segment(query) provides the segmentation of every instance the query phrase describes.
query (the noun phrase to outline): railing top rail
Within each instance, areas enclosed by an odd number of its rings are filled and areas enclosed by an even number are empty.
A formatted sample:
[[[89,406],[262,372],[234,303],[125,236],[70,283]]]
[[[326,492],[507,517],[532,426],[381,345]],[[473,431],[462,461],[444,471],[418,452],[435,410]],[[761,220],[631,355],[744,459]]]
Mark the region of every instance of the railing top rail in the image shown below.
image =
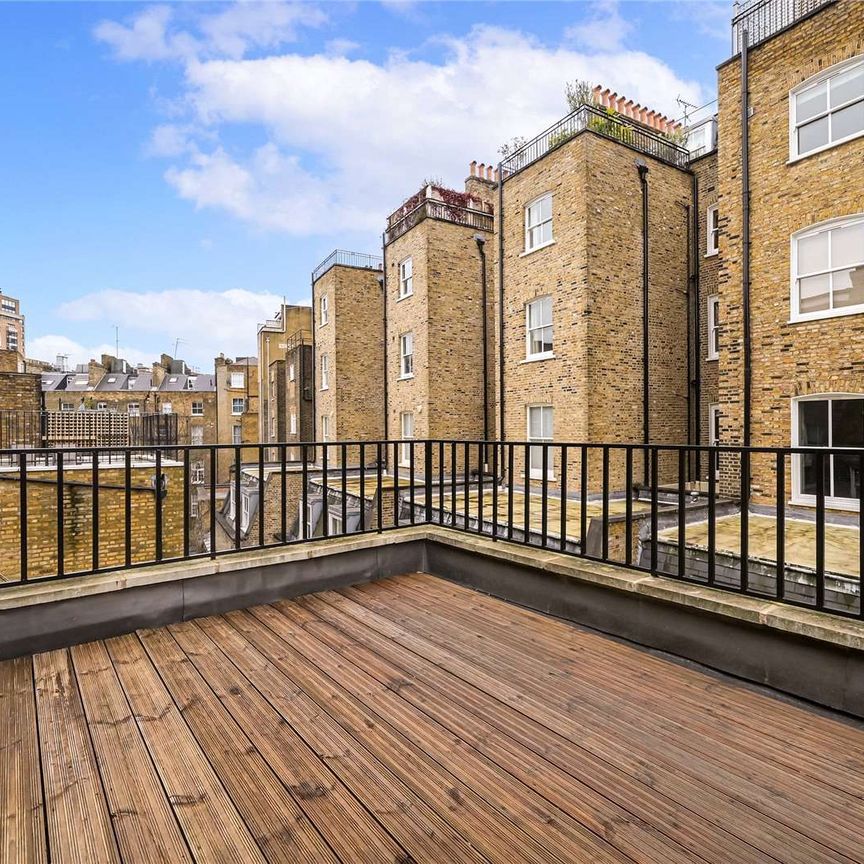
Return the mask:
[[[456,224],[462,224],[482,230],[492,231],[494,227],[494,214],[484,211],[427,198],[422,201],[388,226],[385,232],[385,242],[388,243],[396,239],[425,218],[431,218]]]
[[[675,167],[687,167],[691,155],[686,149],[660,134],[656,133],[620,114],[612,114],[593,105],[584,104],[549,127],[503,160],[500,166],[502,182],[541,158],[560,144],[582,132],[588,130],[624,144],[629,147]]]
[[[746,29],[748,36],[748,47],[755,46],[823,7],[837,0],[745,0],[734,4],[737,10],[732,19],[732,50],[733,56],[740,52],[743,42],[743,33]]]
[[[364,269],[379,270],[383,268],[383,257],[367,253],[362,253],[338,249],[329,254],[312,272],[312,281],[316,281],[327,272],[335,266],[346,266]]]

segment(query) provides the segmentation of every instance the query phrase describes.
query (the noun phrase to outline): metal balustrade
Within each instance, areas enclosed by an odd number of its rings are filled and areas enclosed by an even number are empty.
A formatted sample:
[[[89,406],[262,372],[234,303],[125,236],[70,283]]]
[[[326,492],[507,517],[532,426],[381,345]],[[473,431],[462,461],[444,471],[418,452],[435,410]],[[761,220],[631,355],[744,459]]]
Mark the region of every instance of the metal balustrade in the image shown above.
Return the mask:
[[[699,584],[845,616],[863,617],[864,449],[789,448],[404,439],[363,441],[0,451],[0,505],[5,523],[0,533],[0,588],[12,585],[322,541],[328,538],[427,524]],[[219,463],[230,463],[230,482],[217,486]],[[276,449],[277,460],[266,462],[265,453]]]
[[[745,30],[748,37],[748,46],[752,47],[764,41],[820,8],[837,0],[749,0],[749,2],[735,2],[735,13],[732,20],[732,54],[738,54],[741,50]]]

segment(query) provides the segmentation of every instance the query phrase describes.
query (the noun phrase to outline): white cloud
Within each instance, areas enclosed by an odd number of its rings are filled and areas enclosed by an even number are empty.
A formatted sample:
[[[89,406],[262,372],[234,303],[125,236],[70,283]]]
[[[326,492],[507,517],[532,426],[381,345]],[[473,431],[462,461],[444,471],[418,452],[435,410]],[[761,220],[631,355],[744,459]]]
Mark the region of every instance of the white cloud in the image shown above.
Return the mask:
[[[229,356],[254,355],[256,326],[274,315],[283,299],[275,294],[237,289],[214,292],[180,289],[172,290],[135,292],[118,290],[107,290],[90,293],[62,304],[58,310],[58,316],[69,321],[100,323],[107,328],[118,324],[121,334],[132,334],[137,342],[154,346],[148,354],[139,354],[147,362],[152,362],[161,352],[172,353],[177,339],[186,340],[179,353],[189,362],[205,368],[211,368],[215,353],[205,354],[200,351],[223,352]],[[50,360],[58,352],[48,343],[44,343]],[[39,339],[30,342],[29,353],[33,353],[33,344],[44,350]],[[124,354],[127,360],[133,363],[133,358]]]
[[[570,27],[565,32],[565,38],[584,48],[590,52],[620,50],[626,38],[633,29],[633,25],[621,15],[618,0],[599,0],[590,4],[591,10],[584,21]]]
[[[257,2],[253,0],[242,0],[228,6],[218,13],[207,15],[190,14],[189,7],[184,7],[186,30],[181,27],[174,8],[166,5],[146,7],[125,24],[107,20],[99,23],[93,32],[97,39],[109,45],[120,60],[186,60],[200,56],[221,56],[239,59],[252,49],[270,49],[295,40],[300,26],[319,26],[327,20],[325,14],[312,4],[300,2]]]
[[[469,160],[495,161],[498,146],[516,135],[532,136],[564,114],[563,82],[578,78],[601,84],[674,117],[677,94],[696,104],[704,98],[699,84],[679,78],[665,63],[640,51],[619,49],[590,54],[567,47],[547,46],[520,32],[480,26],[463,38],[440,39],[447,57],[438,64],[394,54],[381,64],[340,56],[288,54],[254,60],[191,61],[187,66],[185,98],[201,128],[215,134],[224,125],[245,125],[264,129],[270,142],[247,153],[222,147],[196,152],[165,174],[181,196],[201,207],[220,209],[263,229],[305,234],[380,230],[385,216],[427,176],[439,176],[456,185],[465,177]]]
[[[193,139],[194,128],[188,125],[169,124],[161,124],[152,130],[150,139],[145,149],[147,155],[159,157],[177,157],[196,150]]]
[[[62,335],[48,334],[28,341],[27,348],[28,357],[53,362],[60,354],[67,357],[68,368],[72,368],[77,364],[87,363],[91,359],[98,359],[104,354],[116,355],[116,347],[114,343],[97,344],[89,347]],[[120,344],[120,356],[132,364],[142,363],[148,365],[159,357],[134,347]]]

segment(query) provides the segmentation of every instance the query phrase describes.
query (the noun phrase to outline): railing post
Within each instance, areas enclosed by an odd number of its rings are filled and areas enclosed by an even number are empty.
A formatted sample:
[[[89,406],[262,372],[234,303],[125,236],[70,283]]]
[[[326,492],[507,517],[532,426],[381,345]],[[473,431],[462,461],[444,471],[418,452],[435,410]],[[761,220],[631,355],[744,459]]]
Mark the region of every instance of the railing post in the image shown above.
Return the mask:
[[[28,507],[27,484],[27,458],[26,453],[19,453],[19,526],[20,554],[20,580],[25,583],[28,579]]]
[[[432,492],[433,486],[432,481],[433,469],[432,446],[432,441],[427,439],[425,442],[425,463],[424,468],[425,478],[425,523],[429,525],[432,521]]]

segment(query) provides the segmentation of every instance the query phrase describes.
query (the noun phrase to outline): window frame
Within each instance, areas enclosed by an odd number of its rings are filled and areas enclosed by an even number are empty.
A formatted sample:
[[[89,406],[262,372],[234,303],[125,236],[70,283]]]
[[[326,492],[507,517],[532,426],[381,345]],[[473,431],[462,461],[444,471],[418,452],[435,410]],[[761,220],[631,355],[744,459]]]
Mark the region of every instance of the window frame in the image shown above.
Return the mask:
[[[329,322],[329,299],[326,293],[319,298],[319,327],[326,326]]]
[[[554,324],[553,301],[551,295],[543,295],[526,302],[524,307],[525,323],[525,361],[534,361],[554,358]],[[549,351],[543,351],[535,353],[531,353],[531,335],[533,331],[546,329],[548,327],[552,329],[552,341],[553,349]],[[549,300],[550,317],[549,324],[542,324],[537,327],[531,328],[530,323],[530,308],[534,305],[543,302]]]
[[[235,446],[242,444],[242,425],[238,424],[232,424],[232,445]]]
[[[169,401],[161,402],[161,415],[169,415],[173,413],[173,403]]]
[[[833,438],[831,401],[852,400],[864,401],[864,393],[831,392],[795,397],[791,398],[791,435],[792,447],[812,446],[816,449],[833,449],[854,451],[860,449],[856,447],[833,447]],[[824,448],[813,445],[800,445],[799,440],[799,406],[805,402],[823,402],[828,401],[828,445]],[[802,492],[801,462],[803,454],[793,454],[791,458],[792,484],[792,492],[791,503],[815,508],[817,495]],[[859,500],[855,498],[847,498],[830,495],[834,471],[833,458],[828,455],[829,470],[828,487],[825,492],[825,508],[857,512],[860,508]]]
[[[296,413],[292,411],[289,416],[289,433],[293,435],[297,433],[297,420]]]
[[[399,416],[400,418],[400,438],[402,441],[399,446],[399,467],[410,467],[411,444],[405,442],[410,442],[415,440],[415,420],[413,411],[402,411]],[[410,418],[410,434],[405,434],[405,422],[406,418]]]
[[[792,163],[864,136],[864,127],[860,130],[837,140],[831,140],[832,115],[840,111],[864,101],[864,95],[852,99],[836,107],[830,107],[831,80],[859,66],[864,66],[864,54],[860,54],[838,63],[801,82],[791,89],[788,94],[789,108],[789,162]],[[798,131],[801,127],[828,116],[829,132],[829,141],[825,144],[802,153],[798,149]],[[798,124],[797,119],[797,96],[822,84],[826,84],[826,109]]]
[[[243,389],[245,386],[245,373],[241,372],[231,372],[229,379],[229,387],[232,389]],[[239,383],[235,382],[239,379]]]
[[[848,269],[848,267],[831,268],[831,247],[830,232],[835,229],[857,224],[864,224],[864,211],[831,219],[803,228],[793,233],[790,238],[790,322],[794,323],[842,317],[864,312],[864,302],[855,305],[808,312],[800,312],[800,294],[797,283],[801,277],[798,271],[798,244],[800,240],[828,232],[828,270],[805,274],[806,277],[827,274],[831,277],[829,300],[833,303],[834,290],[833,285],[833,273]],[[860,266],[864,270],[864,256]]]
[[[292,361],[289,365],[289,381],[295,381],[295,365]]]
[[[408,331],[399,335],[399,346],[400,350],[399,359],[400,364],[399,369],[399,380],[413,379],[415,377],[414,368],[414,335],[413,331]],[[410,353],[405,352],[406,341],[410,341]]]
[[[329,354],[321,354],[319,362],[320,378],[320,390],[323,391],[329,390]]]
[[[719,204],[714,204],[706,207],[706,248],[705,257],[713,257],[719,254],[719,236],[720,232],[719,225]],[[712,225],[712,216],[717,216],[717,223],[716,227]]]
[[[191,416],[204,416],[204,404],[203,400],[193,400],[191,404],[190,410]]]
[[[524,250],[522,254],[526,255],[552,245],[555,241],[554,232],[553,193],[549,191],[538,196],[527,203],[524,208],[523,218],[524,236]],[[548,220],[542,220],[535,224],[529,224],[529,216],[531,208],[548,198],[550,202],[550,214]],[[532,231],[548,223],[550,226],[550,234],[549,239],[534,245],[529,245],[529,240]]]
[[[329,435],[330,431],[329,426],[329,415],[323,414],[320,417],[320,427],[321,425],[320,434],[321,434],[320,441],[322,443],[326,443],[330,441]]]
[[[536,447],[537,444],[550,443],[554,442],[554,406],[548,403],[526,404],[526,442],[536,442],[535,446],[529,446],[528,465],[524,466],[524,470],[530,480],[543,480],[542,471],[542,447]],[[550,421],[552,434],[548,437],[537,438],[531,436],[531,412],[537,410],[548,410],[552,416]],[[554,452],[550,450],[550,457],[547,464],[547,480],[554,480]],[[535,448],[540,451],[541,463],[539,468],[535,469],[532,464]],[[541,430],[543,424],[541,414]]]
[[[194,424],[189,426],[189,434],[190,446],[203,446],[204,442],[204,427],[198,424]],[[200,438],[200,440],[196,442],[194,438]]]
[[[413,256],[407,256],[398,263],[398,295],[397,300],[403,300],[413,295]],[[410,272],[406,277],[405,272],[406,265],[410,268]]]
[[[244,397],[232,397],[231,404],[231,416],[241,416],[246,411],[246,401]],[[238,402],[240,405],[240,410],[237,410]]]
[[[710,361],[719,359],[719,329],[720,325],[719,318],[719,294],[712,294],[707,296],[707,348],[706,359]]]

